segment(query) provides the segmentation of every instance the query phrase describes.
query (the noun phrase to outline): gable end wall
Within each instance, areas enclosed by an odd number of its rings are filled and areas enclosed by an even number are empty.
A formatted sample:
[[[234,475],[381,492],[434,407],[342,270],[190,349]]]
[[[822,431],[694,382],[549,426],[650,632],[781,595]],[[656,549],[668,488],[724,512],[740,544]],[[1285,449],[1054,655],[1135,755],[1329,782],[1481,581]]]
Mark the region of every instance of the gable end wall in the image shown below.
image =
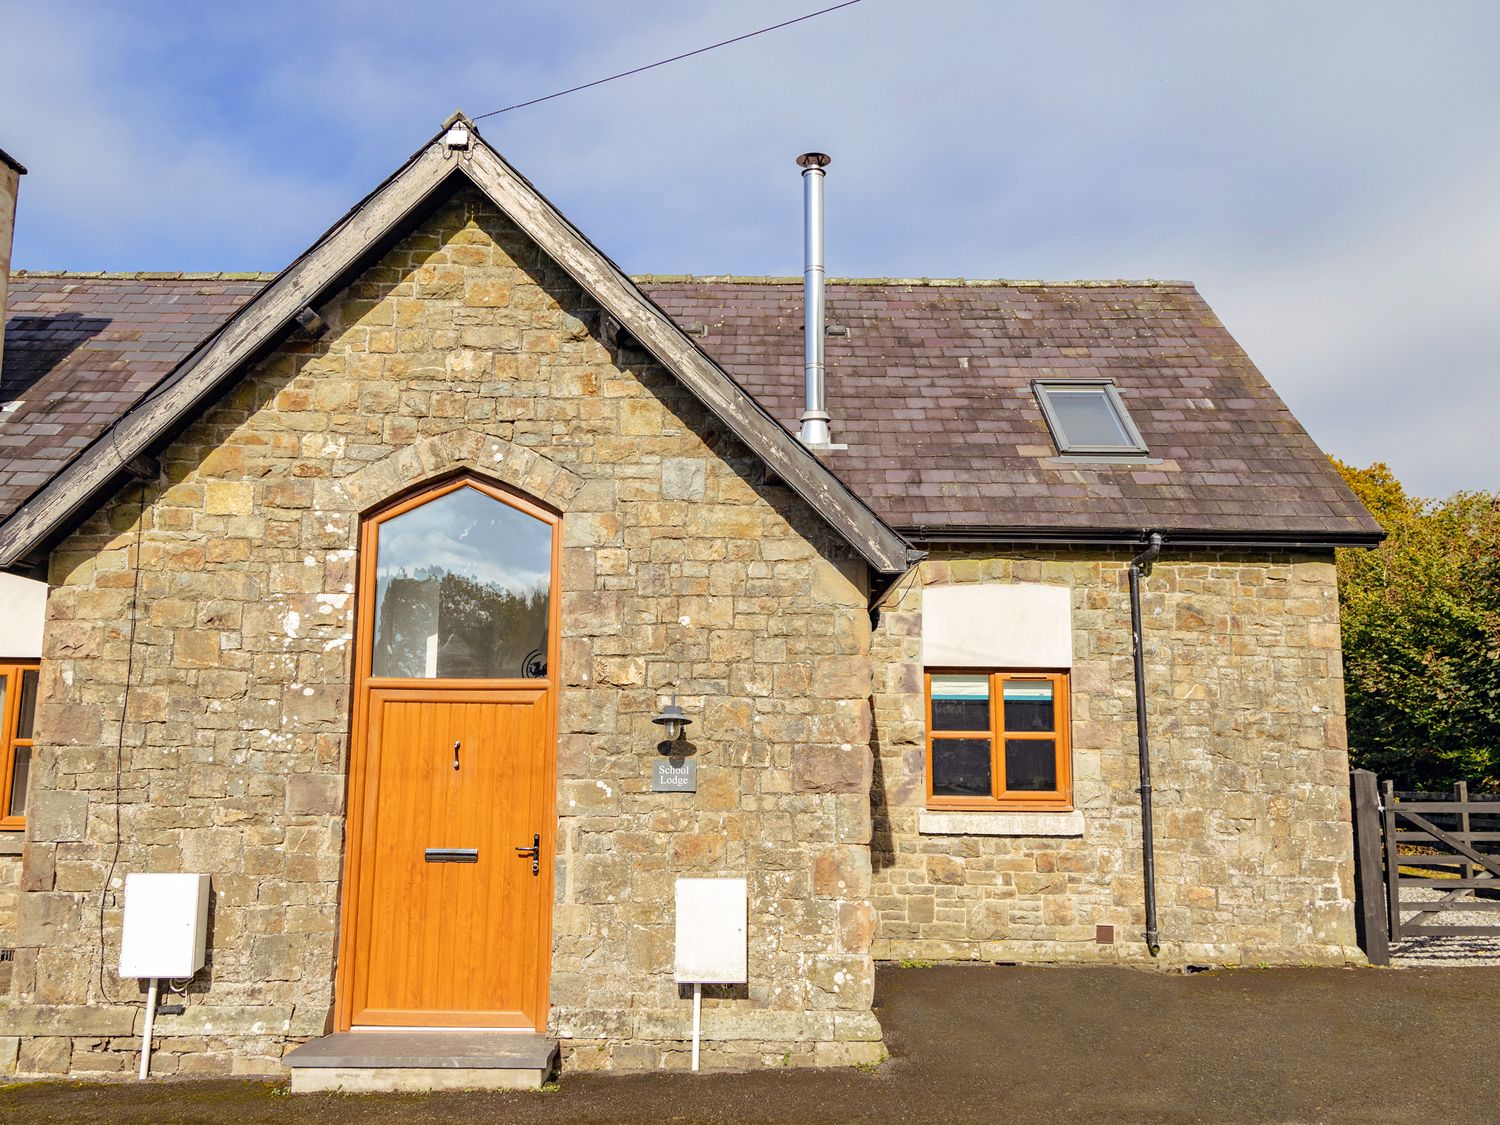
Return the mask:
[[[871,1011],[869,639],[864,567],[788,489],[765,486],[745,449],[655,363],[621,363],[596,339],[597,312],[567,277],[476,192],[466,191],[425,220],[327,310],[328,334],[283,345],[164,454],[165,481],[145,488],[139,621],[122,732],[139,488],[129,488],[53,553],[39,740],[9,1008],[21,1033],[19,1073],[121,1073],[132,1065],[141,990],[113,977],[121,902],[108,893],[102,992],[96,914],[121,825],[116,871],[208,871],[214,886],[210,963],[189,989],[187,1014],[159,1019],[156,1073],[278,1073],[283,1052],[330,1029],[343,840],[359,502],[340,482],[400,451],[473,448],[465,433],[499,441],[542,480],[573,475],[564,518],[552,1021],[571,1068],[684,1067],[691,1009],[672,980],[672,894],[676,875],[747,875],[751,894],[750,984],[705,998],[705,1066],[861,1062],[881,1054],[880,1029]],[[646,793],[658,735],[649,717],[674,688],[694,721],[701,787],[695,795]],[[441,453],[414,454],[416,471],[441,472]],[[114,760],[124,738],[117,806]]]

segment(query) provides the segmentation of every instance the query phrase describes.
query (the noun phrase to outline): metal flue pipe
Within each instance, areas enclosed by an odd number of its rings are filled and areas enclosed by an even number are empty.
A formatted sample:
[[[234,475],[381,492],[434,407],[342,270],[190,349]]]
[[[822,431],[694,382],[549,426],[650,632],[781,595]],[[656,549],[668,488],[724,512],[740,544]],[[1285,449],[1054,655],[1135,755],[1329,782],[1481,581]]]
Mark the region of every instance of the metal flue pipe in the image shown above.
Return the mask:
[[[804,197],[805,408],[801,417],[800,440],[808,446],[825,447],[832,444],[826,401],[824,352],[825,326],[824,281],[824,171],[832,159],[824,153],[808,152],[798,157],[796,162],[803,169]]]

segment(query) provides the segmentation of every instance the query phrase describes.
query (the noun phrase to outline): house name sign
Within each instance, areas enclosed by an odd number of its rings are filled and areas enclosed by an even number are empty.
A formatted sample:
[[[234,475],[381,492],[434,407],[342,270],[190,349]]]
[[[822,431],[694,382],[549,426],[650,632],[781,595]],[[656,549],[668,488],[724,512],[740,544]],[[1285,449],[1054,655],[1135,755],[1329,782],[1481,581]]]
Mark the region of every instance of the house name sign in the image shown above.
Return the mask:
[[[683,757],[659,758],[653,763],[652,792],[696,792],[697,787],[696,773],[697,765],[694,759]]]

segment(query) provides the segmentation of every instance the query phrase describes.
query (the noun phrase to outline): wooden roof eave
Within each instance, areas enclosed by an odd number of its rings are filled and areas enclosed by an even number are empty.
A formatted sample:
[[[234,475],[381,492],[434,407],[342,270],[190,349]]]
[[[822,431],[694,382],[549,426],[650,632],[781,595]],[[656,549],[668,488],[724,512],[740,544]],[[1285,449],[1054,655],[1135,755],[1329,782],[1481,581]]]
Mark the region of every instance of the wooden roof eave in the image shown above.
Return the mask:
[[[880,573],[899,573],[905,569],[910,545],[862,501],[709,356],[613,262],[574,227],[503,158],[481,142],[465,165],[474,182],[584,289],[754,453],[780,481],[793,489]]]
[[[42,554],[104,501],[113,486],[130,472],[129,465],[208,407],[239,368],[290,329],[301,309],[316,303],[374,247],[414,213],[449,177],[461,171],[550,256],[786,484],[794,490],[879,574],[899,573],[906,567],[911,547],[708,356],[612,262],[475,133],[468,152],[447,150],[439,134],[232,317],[168,376],[0,524],[0,570],[34,572]]]

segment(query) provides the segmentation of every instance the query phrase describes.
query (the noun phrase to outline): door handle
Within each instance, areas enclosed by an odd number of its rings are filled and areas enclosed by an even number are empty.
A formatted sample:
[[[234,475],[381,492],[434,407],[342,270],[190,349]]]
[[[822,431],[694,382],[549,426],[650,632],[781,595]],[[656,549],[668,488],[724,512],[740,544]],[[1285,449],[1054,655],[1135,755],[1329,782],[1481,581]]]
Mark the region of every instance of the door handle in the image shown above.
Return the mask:
[[[532,861],[532,875],[536,877],[539,873],[540,839],[540,834],[534,834],[532,847],[525,847],[517,846],[515,850],[519,856],[525,857],[529,856]]]

